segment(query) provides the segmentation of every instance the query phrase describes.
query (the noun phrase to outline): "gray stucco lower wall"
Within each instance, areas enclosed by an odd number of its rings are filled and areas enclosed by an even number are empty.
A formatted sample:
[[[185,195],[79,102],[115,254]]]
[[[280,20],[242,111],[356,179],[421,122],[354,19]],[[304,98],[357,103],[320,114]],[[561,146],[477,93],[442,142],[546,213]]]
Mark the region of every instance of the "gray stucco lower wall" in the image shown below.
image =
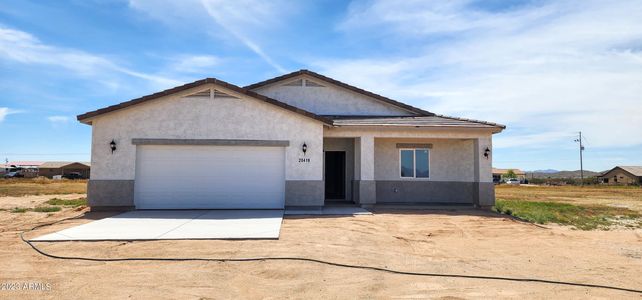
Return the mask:
[[[285,206],[323,206],[324,204],[325,185],[323,180],[287,180],[285,183]]]
[[[353,185],[353,198],[358,205],[371,205],[377,203],[450,203],[473,204],[483,207],[488,207],[495,204],[494,183],[418,181],[388,181],[354,180]],[[128,209],[134,208],[134,180],[89,180],[88,185],[88,204],[93,210]],[[324,206],[324,182],[320,180],[287,180],[285,184],[285,206]]]
[[[93,210],[116,209],[129,209],[134,208],[134,180],[89,180],[87,190],[88,204]]]
[[[376,183],[376,203],[430,203],[475,204],[477,195],[475,191],[477,187],[477,183],[471,182],[432,181],[410,181],[406,180],[392,181],[382,181],[378,180]]]
[[[477,182],[475,184],[474,191],[476,194],[475,205],[482,207],[489,207],[495,205],[495,190],[493,182]]]
[[[88,204],[94,209],[105,209],[112,208],[116,209],[129,208],[134,208],[134,180],[90,180],[88,183]],[[324,182],[320,180],[288,180],[285,184],[285,206],[323,206],[324,202]]]
[[[378,198],[378,194],[376,188],[377,183],[373,180],[353,180],[353,198],[355,203],[362,205],[371,205],[376,203]]]

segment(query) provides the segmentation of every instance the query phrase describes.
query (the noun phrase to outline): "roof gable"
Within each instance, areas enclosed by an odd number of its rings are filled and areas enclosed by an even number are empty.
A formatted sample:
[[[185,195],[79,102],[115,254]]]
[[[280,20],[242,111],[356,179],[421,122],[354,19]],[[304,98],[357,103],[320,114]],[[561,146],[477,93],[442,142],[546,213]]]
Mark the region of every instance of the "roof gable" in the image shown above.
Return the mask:
[[[409,112],[415,115],[428,116],[433,116],[435,114],[386,97],[348,84],[326,76],[305,69],[297,71],[243,87],[246,89],[255,91],[281,82],[284,82],[286,86],[300,86],[301,77],[304,76],[312,78],[312,84],[315,85],[323,86],[324,83],[333,85],[386,104],[401,110]]]
[[[329,119],[271,98],[259,94],[220,80],[213,78],[207,78],[152,94],[141,97],[117,104],[82,114],[77,116],[78,120],[84,123],[90,123],[89,119],[100,115],[119,110],[163,97],[171,95],[190,89],[209,84],[213,84],[243,95],[245,95],[254,99],[268,103],[293,112],[316,120],[328,125],[332,125],[332,121]],[[214,88],[214,95],[217,96],[217,90]],[[231,96],[226,94],[224,95]]]
[[[603,177],[615,170],[621,170],[631,175],[631,176],[642,177],[642,166],[617,166],[605,172],[599,176]]]

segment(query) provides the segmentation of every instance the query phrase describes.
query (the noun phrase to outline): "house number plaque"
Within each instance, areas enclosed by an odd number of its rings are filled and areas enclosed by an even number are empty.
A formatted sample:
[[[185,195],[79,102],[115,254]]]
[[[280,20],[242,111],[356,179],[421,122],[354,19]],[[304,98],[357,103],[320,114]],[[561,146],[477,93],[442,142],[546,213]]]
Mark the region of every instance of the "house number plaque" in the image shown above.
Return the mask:
[[[302,151],[304,156],[305,156],[308,149],[308,147],[307,143],[304,142],[301,146],[301,151]],[[305,158],[305,157],[303,158],[299,158],[298,161],[300,163],[310,163],[310,158]]]

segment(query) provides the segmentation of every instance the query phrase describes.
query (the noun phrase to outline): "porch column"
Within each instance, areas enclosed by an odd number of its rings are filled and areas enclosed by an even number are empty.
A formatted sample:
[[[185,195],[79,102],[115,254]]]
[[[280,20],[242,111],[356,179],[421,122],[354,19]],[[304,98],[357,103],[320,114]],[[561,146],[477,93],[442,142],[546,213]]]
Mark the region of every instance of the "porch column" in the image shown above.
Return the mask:
[[[479,207],[492,207],[495,203],[495,196],[494,185],[492,179],[492,159],[493,153],[491,136],[487,137],[474,139],[474,145],[473,149],[474,153],[474,172],[473,197],[474,195],[473,203]],[[483,155],[486,153],[486,149],[490,150],[487,156]]]
[[[374,178],[374,136],[362,136],[355,139],[355,179],[353,187],[353,198],[356,203],[363,205],[372,205],[376,203],[376,186]]]

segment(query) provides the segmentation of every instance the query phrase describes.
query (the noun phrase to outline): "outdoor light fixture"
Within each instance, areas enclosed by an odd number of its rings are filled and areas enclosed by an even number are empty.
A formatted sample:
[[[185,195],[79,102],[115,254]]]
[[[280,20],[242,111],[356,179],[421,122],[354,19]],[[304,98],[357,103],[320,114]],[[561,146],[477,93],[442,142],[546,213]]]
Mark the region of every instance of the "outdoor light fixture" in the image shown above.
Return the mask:
[[[112,153],[113,155],[113,153],[116,149],[116,143],[112,138],[112,140],[109,145],[110,145],[110,148]]]
[[[486,147],[483,154],[486,159],[488,159],[491,151],[488,147]]]
[[[308,146],[306,146],[308,145],[304,142],[302,146],[302,151],[304,154],[305,155],[307,151]]]

